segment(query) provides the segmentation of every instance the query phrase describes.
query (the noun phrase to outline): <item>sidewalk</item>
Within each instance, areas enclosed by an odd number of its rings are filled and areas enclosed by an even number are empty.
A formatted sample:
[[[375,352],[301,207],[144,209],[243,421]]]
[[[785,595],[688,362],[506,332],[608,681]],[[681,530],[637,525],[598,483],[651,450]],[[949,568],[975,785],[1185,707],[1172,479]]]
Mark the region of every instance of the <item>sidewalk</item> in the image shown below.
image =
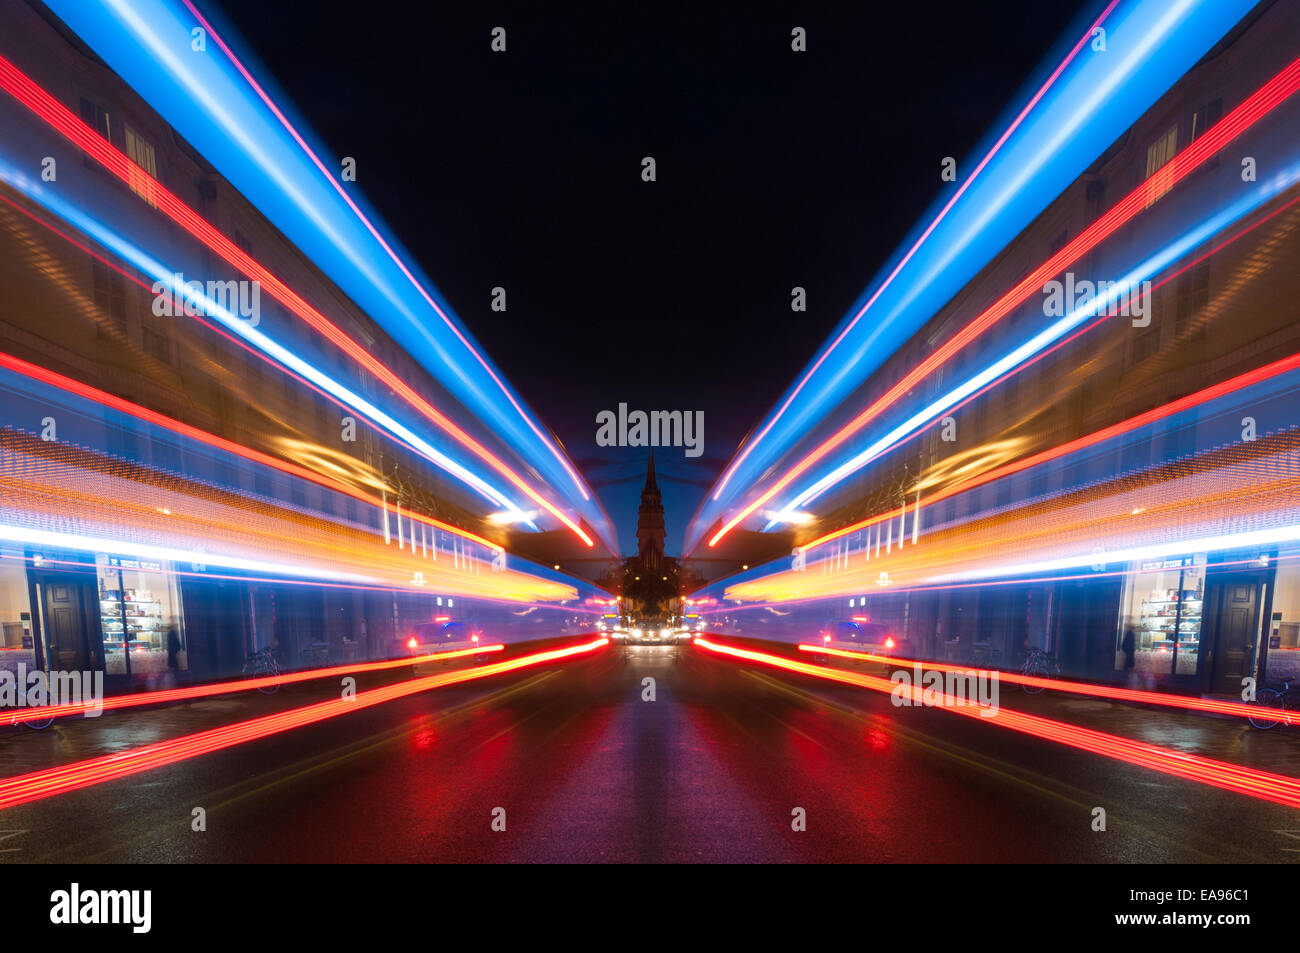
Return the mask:
[[[998,679],[998,706],[1002,709],[1033,715],[1168,749],[1300,779],[1300,710],[1292,713],[1293,725],[1282,723],[1265,732],[1253,727],[1247,717],[1131,700],[1104,698],[1051,689],[1036,694],[1025,691],[1021,685],[1009,679],[1019,676],[1018,672],[998,670],[1008,680]],[[892,662],[831,656],[821,665],[888,678],[899,668],[910,670],[915,663],[930,671],[956,666],[964,671],[990,671],[971,664],[968,668],[955,661],[898,659]],[[1125,690],[1124,686],[1078,679],[1061,679],[1090,687]],[[1163,692],[1150,692],[1165,700],[1197,697]],[[785,653],[800,662],[810,661],[817,653]],[[1206,696],[1209,701],[1241,703],[1240,697]]]
[[[1046,691],[1038,695],[1026,694],[1017,686],[1004,684],[1000,688],[1000,706],[1180,751],[1289,776],[1300,777],[1300,716],[1290,728],[1283,723],[1268,731],[1255,730],[1246,718],[1159,706],[1074,696],[1063,692]]]

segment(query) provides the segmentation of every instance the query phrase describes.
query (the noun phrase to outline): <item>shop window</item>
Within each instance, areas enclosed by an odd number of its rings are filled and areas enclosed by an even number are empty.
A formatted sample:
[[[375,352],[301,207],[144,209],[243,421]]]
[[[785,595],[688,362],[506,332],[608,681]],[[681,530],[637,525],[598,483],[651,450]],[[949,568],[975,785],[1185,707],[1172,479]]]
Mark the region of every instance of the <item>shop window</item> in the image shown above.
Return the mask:
[[[1272,601],[1272,613],[1267,625],[1267,670],[1261,674],[1261,685],[1278,685],[1283,678],[1300,679],[1300,562],[1296,562],[1297,553],[1283,553],[1283,559],[1278,559]]]
[[[1132,628],[1134,645],[1134,669],[1140,677],[1175,674],[1182,676],[1197,674],[1205,580],[1204,562],[1185,558],[1137,565],[1126,579],[1123,614],[1116,655],[1116,669],[1126,668],[1125,635]]]
[[[23,663],[28,671],[35,670],[38,662],[35,643],[36,634],[33,624],[25,562],[20,551],[0,551],[0,668],[16,672],[19,664]]]
[[[185,639],[176,584],[170,564],[102,555],[96,556],[99,604],[104,643],[105,671],[107,675],[129,675],[135,680],[155,682],[188,668]]]

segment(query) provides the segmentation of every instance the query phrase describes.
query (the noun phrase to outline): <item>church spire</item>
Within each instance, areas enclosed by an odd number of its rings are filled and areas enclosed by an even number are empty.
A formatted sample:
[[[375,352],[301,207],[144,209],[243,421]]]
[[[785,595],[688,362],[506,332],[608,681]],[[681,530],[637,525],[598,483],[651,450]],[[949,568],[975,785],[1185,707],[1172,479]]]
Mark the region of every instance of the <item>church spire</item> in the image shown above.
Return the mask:
[[[638,513],[638,555],[643,569],[650,571],[658,571],[663,562],[666,533],[664,523],[664,513],[661,496],[657,483],[652,449],[651,448],[645,484],[641,496],[641,503]]]

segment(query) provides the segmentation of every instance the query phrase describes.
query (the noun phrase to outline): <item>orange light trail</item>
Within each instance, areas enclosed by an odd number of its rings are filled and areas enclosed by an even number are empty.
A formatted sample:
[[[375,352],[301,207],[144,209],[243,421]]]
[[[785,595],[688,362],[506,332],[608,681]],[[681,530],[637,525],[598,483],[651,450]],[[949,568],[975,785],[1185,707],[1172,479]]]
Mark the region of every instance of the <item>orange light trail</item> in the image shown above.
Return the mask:
[[[349,699],[337,698],[286,711],[86,760],[0,780],[0,810],[14,806],[126,777],[315,723],[436,688],[469,681],[592,652],[609,644],[609,639],[601,638],[586,643],[532,654],[495,663],[415,679],[362,692]]]
[[[378,498],[360,491],[346,483],[289,461],[275,457],[215,435],[6,353],[0,351],[0,368],[34,379],[210,446],[227,451],[248,460],[312,482],[378,508],[385,508],[385,504]],[[500,545],[463,529],[407,509],[406,517],[498,551],[502,549]]]
[[[0,428],[0,489],[8,509],[4,530],[30,528],[76,538],[111,538],[130,543],[205,553],[213,564],[227,558],[267,560],[278,566],[266,571],[318,579],[340,579],[354,585],[390,585],[409,592],[424,584],[455,594],[510,601],[550,602],[578,597],[574,587],[509,568],[481,574],[482,559],[438,559],[435,549],[426,558],[385,543],[375,532],[256,499],[86,449],[48,441],[17,431]]]
[[[1300,779],[1228,763],[1000,707],[996,710],[930,689],[942,710],[1173,776],[1288,806],[1300,808]],[[906,690],[914,704],[924,704],[922,687],[901,685],[883,678],[800,662],[761,652],[720,644],[698,637],[693,644],[708,651],[808,676],[860,687],[887,694]]]
[[[1300,368],[1300,352],[1237,376],[1077,439],[994,469],[936,492],[927,499],[921,509],[926,510],[952,496],[1100,443],[1128,432],[1284,373]],[[876,524],[898,518],[902,509],[898,507],[826,534],[800,547],[805,551]]]
[[[1100,442],[1300,367],[1300,352],[1208,387],[1167,404],[1073,441],[980,474],[935,492],[917,512],[952,496]],[[1188,262],[1152,286],[1153,292],[1299,203],[1299,196],[1280,206]],[[1104,315],[995,380],[953,408],[955,413],[1007,379],[1031,366],[1105,322],[1109,316]],[[899,517],[903,507],[897,507],[888,512],[863,519],[851,525],[827,533],[800,547],[804,552],[824,543]]]
[[[813,574],[790,568],[731,585],[725,592],[726,599],[772,603],[834,596],[887,584],[896,589],[1030,573],[1018,565],[1082,558],[1104,549],[1185,544],[1194,552],[1198,539],[1274,529],[1300,522],[1296,493],[1300,483],[1300,428],[1272,433],[1249,443],[1232,444],[1068,491],[1010,510],[929,531],[923,543],[862,559],[852,559],[831,573]],[[886,584],[879,575],[887,569]]]

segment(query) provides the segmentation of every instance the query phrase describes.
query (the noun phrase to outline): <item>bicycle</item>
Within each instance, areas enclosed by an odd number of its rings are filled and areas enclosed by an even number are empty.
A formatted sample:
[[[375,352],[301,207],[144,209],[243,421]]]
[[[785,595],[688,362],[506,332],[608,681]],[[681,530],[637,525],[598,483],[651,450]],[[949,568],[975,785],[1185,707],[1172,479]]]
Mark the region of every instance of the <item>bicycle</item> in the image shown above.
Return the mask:
[[[1259,689],[1252,704],[1269,712],[1283,712],[1276,716],[1269,714],[1251,715],[1247,718],[1257,730],[1269,730],[1284,720],[1289,726],[1291,722],[1290,715],[1285,713],[1292,707],[1287,700],[1296,692],[1291,686],[1291,682],[1295,681],[1298,676],[1288,676],[1281,679],[1282,690],[1269,688]]]
[[[1035,646],[1030,648],[1020,673],[1025,677],[1040,678],[1059,678],[1061,672],[1059,661],[1054,656]],[[1031,694],[1041,693],[1045,687],[1040,685],[1026,685],[1021,686],[1024,692]]]
[[[42,730],[48,727],[54,719],[52,715],[41,719],[41,718],[21,720],[21,724],[30,729],[35,730]],[[20,716],[16,714],[11,717],[10,724],[13,725],[20,723]]]
[[[273,678],[277,680],[269,685],[258,685],[258,691],[268,695],[277,693],[280,688],[279,678],[281,673],[279,665],[274,653],[270,648],[264,648],[251,654],[246,658],[243,668],[243,675],[247,678]]]

